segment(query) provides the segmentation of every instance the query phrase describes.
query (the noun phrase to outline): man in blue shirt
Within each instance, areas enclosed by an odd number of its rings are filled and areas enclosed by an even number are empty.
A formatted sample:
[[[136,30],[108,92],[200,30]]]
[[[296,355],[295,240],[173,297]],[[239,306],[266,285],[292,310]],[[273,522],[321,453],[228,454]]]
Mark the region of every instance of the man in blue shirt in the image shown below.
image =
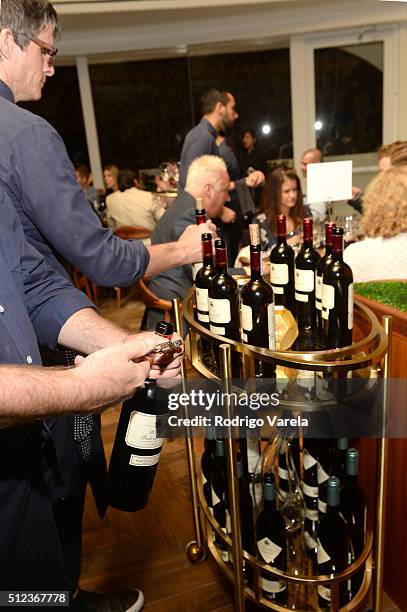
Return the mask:
[[[0,35],[0,183],[8,194],[20,217],[28,241],[42,253],[47,263],[62,274],[67,274],[62,261],[67,260],[79,268],[93,281],[104,286],[127,286],[146,274],[154,274],[177,265],[199,261],[201,257],[200,233],[214,229],[213,225],[190,226],[176,243],[164,244],[146,248],[140,241],[123,241],[104,228],[89,206],[84,193],[76,182],[74,170],[61,138],[48,122],[14,104],[19,101],[40,99],[45,80],[54,74],[53,59],[56,53],[54,44],[60,30],[55,10],[47,0],[27,0],[23,2],[1,0]],[[55,516],[63,543],[63,549],[73,584],[77,583],[80,571],[81,523],[86,485],[90,478],[100,512],[104,511],[103,489],[104,461],[102,444],[97,422],[79,417],[61,417],[49,422],[56,448],[58,463],[64,485],[62,489],[55,484],[54,493],[59,502],[55,504]],[[83,454],[86,440],[92,441],[93,454],[90,459]]]
[[[0,523],[0,590],[72,591],[75,586],[70,582],[51,503],[49,479],[58,476],[53,459],[53,448],[48,425],[38,420],[50,415],[56,417],[75,411],[94,411],[131,396],[146,378],[157,374],[147,358],[137,362],[160,342],[160,338],[149,332],[134,335],[101,318],[84,294],[73,288],[69,281],[45,264],[43,257],[27,242],[18,216],[4,190],[0,188]],[[91,355],[77,358],[73,369],[42,368],[37,341],[53,349],[60,344]],[[164,375],[177,376],[177,359],[168,365]],[[138,595],[142,606],[142,594],[132,592],[132,601]]]

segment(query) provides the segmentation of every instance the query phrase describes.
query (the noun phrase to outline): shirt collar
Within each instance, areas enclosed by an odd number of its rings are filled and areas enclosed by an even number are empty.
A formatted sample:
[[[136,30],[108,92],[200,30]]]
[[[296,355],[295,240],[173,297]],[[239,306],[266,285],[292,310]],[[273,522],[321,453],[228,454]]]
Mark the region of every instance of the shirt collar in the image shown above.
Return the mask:
[[[1,97],[13,103],[15,103],[14,95],[13,94],[10,88],[1,80],[0,81],[0,97]]]
[[[204,117],[202,117],[200,123],[205,125],[207,129],[211,135],[216,138],[217,134],[217,131],[209,121]]]

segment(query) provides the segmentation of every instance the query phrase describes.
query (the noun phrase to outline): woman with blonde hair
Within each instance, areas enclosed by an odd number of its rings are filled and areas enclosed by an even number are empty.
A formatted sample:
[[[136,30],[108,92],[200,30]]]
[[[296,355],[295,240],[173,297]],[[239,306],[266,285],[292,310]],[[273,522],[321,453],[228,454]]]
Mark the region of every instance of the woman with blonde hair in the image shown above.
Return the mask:
[[[379,280],[407,280],[407,166],[395,166],[383,171],[376,176],[370,184],[364,198],[363,209],[362,226],[366,239],[346,247],[344,254],[344,260],[352,269],[355,282],[361,282]]]
[[[103,169],[103,178],[105,185],[106,195],[110,194],[119,190],[118,179],[119,170],[117,166],[113,165],[106,165]]]

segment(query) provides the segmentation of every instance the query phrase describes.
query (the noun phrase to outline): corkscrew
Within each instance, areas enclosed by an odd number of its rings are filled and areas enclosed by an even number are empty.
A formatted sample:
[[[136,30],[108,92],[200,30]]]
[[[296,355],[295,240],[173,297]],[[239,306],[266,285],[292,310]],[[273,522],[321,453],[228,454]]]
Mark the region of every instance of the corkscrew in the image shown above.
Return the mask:
[[[159,354],[170,355],[175,352],[179,352],[180,347],[181,348],[183,343],[181,339],[177,339],[175,340],[170,340],[166,342],[162,343],[158,345],[153,349],[147,353],[147,357],[152,356]]]

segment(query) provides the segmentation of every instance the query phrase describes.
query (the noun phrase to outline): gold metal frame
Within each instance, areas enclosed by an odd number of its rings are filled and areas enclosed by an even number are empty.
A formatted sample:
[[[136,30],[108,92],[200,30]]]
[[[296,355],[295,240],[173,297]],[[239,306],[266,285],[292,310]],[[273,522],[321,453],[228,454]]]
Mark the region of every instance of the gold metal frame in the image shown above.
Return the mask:
[[[337,612],[349,612],[360,609],[367,597],[373,580],[374,611],[380,612],[382,608],[384,542],[388,441],[385,435],[378,440],[377,459],[377,491],[375,539],[370,525],[367,530],[365,548],[357,560],[343,571],[332,577],[324,576],[292,576],[270,567],[242,550],[236,469],[236,443],[230,428],[226,446],[229,494],[231,502],[231,517],[232,539],[223,532],[211,514],[204,498],[201,485],[197,483],[194,451],[192,437],[186,432],[186,440],[191,486],[196,544],[188,552],[189,560],[194,561],[204,558],[200,517],[208,548],[221,568],[234,585],[235,597],[235,610],[243,612],[246,597],[266,608],[283,612],[288,609],[267,600],[262,596],[259,581],[260,571],[287,581],[314,585],[331,584],[331,610]],[[334,372],[369,369],[371,378],[384,377],[382,420],[384,428],[387,420],[387,385],[391,331],[391,317],[383,317],[384,329],[369,308],[355,301],[355,314],[371,327],[368,335],[351,346],[333,350],[308,352],[272,351],[239,343],[211,333],[194,319],[193,292],[192,288],[183,303],[183,313],[188,325],[187,353],[194,368],[204,377],[221,382],[226,390],[230,389],[232,376],[231,359],[232,350],[241,353],[248,372],[252,372],[255,358],[260,359],[282,366],[313,371]],[[219,345],[221,361],[221,376],[217,377],[202,363],[198,349],[198,337],[207,338]],[[357,595],[345,606],[339,609],[339,584],[360,570],[364,565],[364,580]],[[213,537],[214,532],[231,551],[235,562],[232,570],[221,558]],[[254,568],[254,590],[244,585],[242,567],[242,558]],[[174,308],[177,330],[181,333],[182,323],[179,305],[174,299]],[[226,408],[226,417],[231,418],[234,407],[228,404]]]

